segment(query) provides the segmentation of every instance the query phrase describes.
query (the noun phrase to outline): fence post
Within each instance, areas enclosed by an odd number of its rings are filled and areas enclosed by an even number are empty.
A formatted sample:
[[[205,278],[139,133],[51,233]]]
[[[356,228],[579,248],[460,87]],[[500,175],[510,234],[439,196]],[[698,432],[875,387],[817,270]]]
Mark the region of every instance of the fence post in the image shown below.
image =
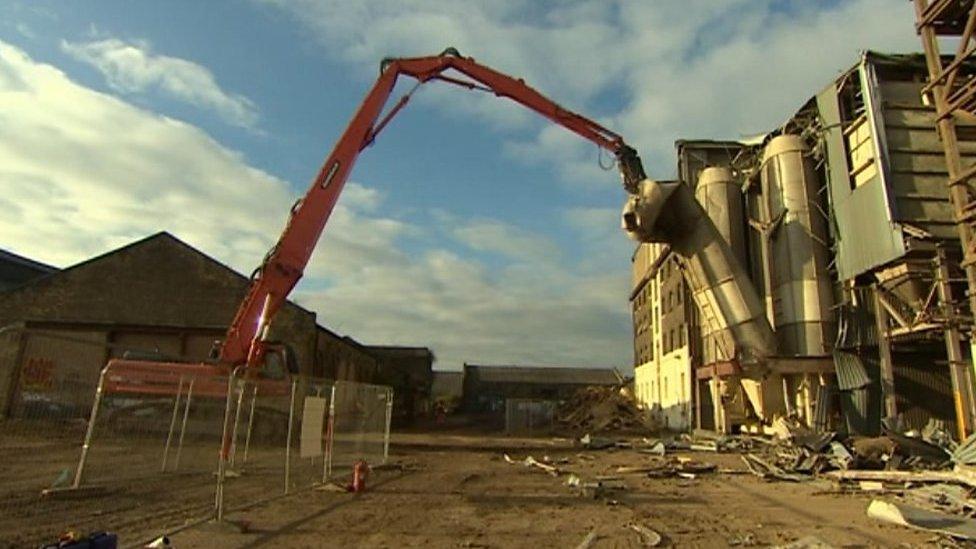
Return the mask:
[[[246,434],[244,454],[243,457],[243,464],[246,464],[248,455],[253,425],[258,387],[255,383],[252,394],[252,398],[247,430]]]
[[[191,378],[188,388],[187,398],[185,403],[184,412],[182,420],[181,431],[178,444],[177,452],[174,464],[174,471],[178,470],[180,462],[185,435],[192,398],[195,378]]]
[[[225,410],[223,424],[221,450],[219,454],[217,483],[217,487],[215,497],[215,515],[218,522],[223,520],[224,506],[224,489],[226,474],[226,466],[231,444],[229,429],[230,425],[231,407],[234,401],[234,388],[239,367],[232,371],[228,381]]]
[[[391,431],[391,425],[393,406],[393,402],[394,394],[392,388],[388,388],[387,391],[386,419],[384,429],[384,440],[383,461],[384,465],[388,460]]]
[[[295,403],[297,383],[297,379],[292,379],[289,411],[289,415],[286,442],[284,478],[284,493],[287,494],[290,488],[290,460],[295,409]]]
[[[102,370],[96,390],[95,397],[88,423],[80,457],[73,484],[73,488],[77,488],[80,486],[90,447],[94,429],[103,395],[104,381],[109,367],[107,364]]]
[[[238,436],[238,429],[240,421],[241,409],[243,405],[243,400],[246,389],[246,383],[238,389],[235,383],[235,389],[238,393],[237,404],[235,410],[234,424],[230,450],[230,466],[235,467]]]
[[[335,417],[336,411],[335,402],[337,393],[336,389],[338,382],[332,384],[329,407],[329,415],[327,424],[326,441],[326,454],[324,462],[323,483],[327,481],[331,477],[333,452],[334,448],[335,424]]]
[[[168,454],[170,449],[178,415],[179,405],[183,388],[184,377],[180,376],[178,388],[174,400],[173,411],[163,454],[161,468],[161,472],[165,472],[167,463]]]

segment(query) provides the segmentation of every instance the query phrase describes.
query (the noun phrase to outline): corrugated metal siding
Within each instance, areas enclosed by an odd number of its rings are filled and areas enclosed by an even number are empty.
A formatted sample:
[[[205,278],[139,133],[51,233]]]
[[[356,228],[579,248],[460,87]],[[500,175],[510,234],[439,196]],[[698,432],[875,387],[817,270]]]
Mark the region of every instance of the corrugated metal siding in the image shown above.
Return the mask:
[[[841,411],[848,432],[852,434],[875,435],[880,432],[881,414],[881,393],[879,379],[879,367],[876,359],[871,359],[848,353],[836,351],[834,356]]]
[[[842,304],[837,308],[838,322],[838,335],[835,347],[839,349],[855,349],[863,347],[872,347],[878,345],[878,337],[874,313],[871,298],[871,290],[867,288],[854,288],[857,304],[851,302]]]
[[[818,393],[814,411],[813,426],[816,431],[821,432],[825,432],[831,429],[831,423],[830,419],[833,414],[834,410],[835,397],[837,396],[837,388],[835,384],[831,383],[820,387]]]
[[[835,351],[833,356],[834,360],[838,387],[841,391],[845,391],[863,388],[871,383],[872,379],[867,370],[864,364],[858,356],[853,354],[839,351]]]
[[[900,352],[893,354],[893,369],[896,394],[896,403],[899,414],[908,428],[922,429],[930,418],[940,419],[952,425],[952,432],[955,432],[954,420],[955,416],[950,373],[943,359],[936,363],[936,358],[945,358],[938,353],[910,353]]]
[[[934,108],[924,106],[921,101],[922,82],[892,81],[881,81],[879,85],[883,111],[883,122],[888,144],[888,164],[891,190],[894,198],[893,220],[909,223],[926,231],[938,238],[956,240],[958,236],[946,185],[947,173],[942,145],[936,132]],[[976,143],[961,141],[960,145],[964,166],[972,165],[976,160]]]
[[[850,279],[872,268],[883,264],[904,254],[905,248],[901,230],[891,223],[884,188],[879,177],[852,189],[839,105],[837,84],[833,84],[817,95],[817,106],[825,127],[823,136],[828,164],[827,171],[832,232],[836,250],[836,265],[840,279]]]

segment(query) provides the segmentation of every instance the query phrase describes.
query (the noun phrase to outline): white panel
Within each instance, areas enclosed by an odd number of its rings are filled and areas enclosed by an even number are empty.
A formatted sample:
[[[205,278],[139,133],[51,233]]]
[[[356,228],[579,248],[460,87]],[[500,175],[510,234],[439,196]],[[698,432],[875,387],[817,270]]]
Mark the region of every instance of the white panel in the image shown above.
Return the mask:
[[[320,397],[309,396],[305,398],[301,433],[300,458],[316,457],[323,454],[323,435],[324,421],[327,399]]]

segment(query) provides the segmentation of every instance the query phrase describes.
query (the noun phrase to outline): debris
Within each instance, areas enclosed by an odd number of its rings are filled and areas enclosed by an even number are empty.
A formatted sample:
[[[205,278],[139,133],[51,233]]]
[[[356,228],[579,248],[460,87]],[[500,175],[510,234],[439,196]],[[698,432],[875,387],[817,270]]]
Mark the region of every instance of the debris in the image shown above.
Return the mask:
[[[730,538],[727,542],[729,546],[741,546],[748,547],[753,546],[757,544],[754,534],[748,533],[743,536],[737,536]]]
[[[616,468],[615,472],[619,474],[648,473],[659,471],[667,465],[649,465],[647,466],[621,466]]]
[[[581,444],[584,448],[597,450],[604,449],[616,446],[616,441],[607,438],[597,437],[593,437],[588,433],[579,439]]]
[[[810,535],[787,544],[775,546],[773,549],[833,549],[834,546],[816,536]]]
[[[748,469],[755,475],[764,479],[774,478],[782,480],[797,482],[808,479],[803,475],[789,473],[785,471],[780,467],[753,454],[749,453],[741,456]]]
[[[543,470],[544,471],[553,476],[558,476],[560,473],[559,469],[554,466],[543,463],[536,460],[531,456],[527,456],[524,462],[525,466],[533,466]]]
[[[824,474],[828,477],[838,481],[876,480],[885,482],[906,483],[940,483],[944,482],[960,484],[976,488],[976,479],[953,472],[941,471],[918,472],[908,471],[884,471],[862,470],[848,470],[846,471],[832,471]]]
[[[503,454],[503,459],[510,464],[521,464],[528,467],[535,467],[544,471],[553,476],[558,476],[562,473],[558,468],[552,465],[538,461],[533,456],[529,455],[525,459],[520,461],[512,458],[507,454]]]
[[[147,549],[160,549],[172,547],[170,540],[167,536],[160,536],[154,540],[144,546]]]
[[[895,444],[897,454],[903,456],[910,466],[920,466],[926,468],[940,468],[946,465],[950,460],[950,454],[944,449],[928,442],[919,437],[911,437],[895,433],[887,433],[888,438]]]
[[[830,461],[833,466],[839,469],[847,469],[854,463],[854,458],[844,445],[839,442],[831,442],[829,446],[830,448]]]
[[[595,432],[613,431],[642,428],[646,427],[646,414],[639,409],[631,396],[623,393],[614,387],[594,387],[581,388],[559,408],[557,415],[559,423],[573,430]]]
[[[945,421],[930,417],[928,422],[922,430],[921,435],[922,439],[931,444],[938,446],[951,453],[955,453],[960,445],[956,443]]]
[[[577,549],[588,549],[593,546],[600,536],[596,532],[595,530],[591,530],[583,540],[577,547]]]
[[[951,454],[951,461],[956,464],[971,465],[976,465],[976,434],[969,437],[958,446]]]
[[[719,452],[719,448],[716,442],[711,441],[709,442],[694,442],[690,444],[690,449],[694,451],[711,452]]]
[[[859,482],[859,486],[862,491],[884,491],[884,483],[880,481],[861,480]]]
[[[633,523],[627,526],[636,532],[640,536],[643,547],[658,547],[662,541],[662,537],[659,533],[652,529],[636,523]]]
[[[646,454],[662,456],[666,455],[666,446],[664,442],[660,440],[649,441],[646,437],[643,441],[646,446],[638,449],[638,452]]]
[[[823,451],[826,447],[830,445],[836,436],[835,432],[828,432],[820,433],[811,431],[794,437],[794,443],[799,446],[803,447],[813,452],[819,453]]]
[[[701,473],[714,472],[717,468],[716,464],[692,460],[680,462],[680,471],[688,473]]]
[[[944,483],[929,484],[911,489],[905,493],[906,498],[924,506],[935,506],[945,511],[958,514],[966,514],[976,507],[976,503],[969,499],[970,488],[962,486]]]
[[[332,482],[328,482],[318,486],[314,490],[320,491],[342,493],[347,493],[347,489],[343,486],[341,486]]]
[[[869,505],[867,509],[867,515],[874,519],[904,526],[948,535],[957,538],[968,539],[976,539],[976,520],[925,509],[903,504],[897,504],[875,499]]]

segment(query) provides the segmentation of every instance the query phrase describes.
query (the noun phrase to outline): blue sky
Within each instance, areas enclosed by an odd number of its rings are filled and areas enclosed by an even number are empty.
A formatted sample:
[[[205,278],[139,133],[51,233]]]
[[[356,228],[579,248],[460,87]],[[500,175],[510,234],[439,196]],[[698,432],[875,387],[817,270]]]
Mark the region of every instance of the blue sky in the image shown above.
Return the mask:
[[[496,2],[285,0],[73,3],[7,0],[0,7],[0,186],[9,189],[7,224],[0,220],[0,247],[64,266],[159,230],[167,230],[244,272],[250,271],[279,233],[289,204],[301,194],[375,78],[382,56],[433,54],[450,45],[499,70],[521,77],[554,100],[612,127],[637,146],[653,176],[674,175],[673,140],[680,138],[733,138],[774,127],[867,48],[895,51],[917,50],[910,4],[871,0],[825,2],[723,1],[640,2],[616,1],[542,2],[518,0]],[[600,169],[596,147],[500,99],[436,83],[426,86],[358,162],[349,188],[294,298],[319,314],[320,322],[366,342],[431,345],[441,358],[441,367],[456,368],[463,361],[629,366],[631,354],[628,291],[630,244],[618,230],[616,217],[624,197],[616,172]]]

